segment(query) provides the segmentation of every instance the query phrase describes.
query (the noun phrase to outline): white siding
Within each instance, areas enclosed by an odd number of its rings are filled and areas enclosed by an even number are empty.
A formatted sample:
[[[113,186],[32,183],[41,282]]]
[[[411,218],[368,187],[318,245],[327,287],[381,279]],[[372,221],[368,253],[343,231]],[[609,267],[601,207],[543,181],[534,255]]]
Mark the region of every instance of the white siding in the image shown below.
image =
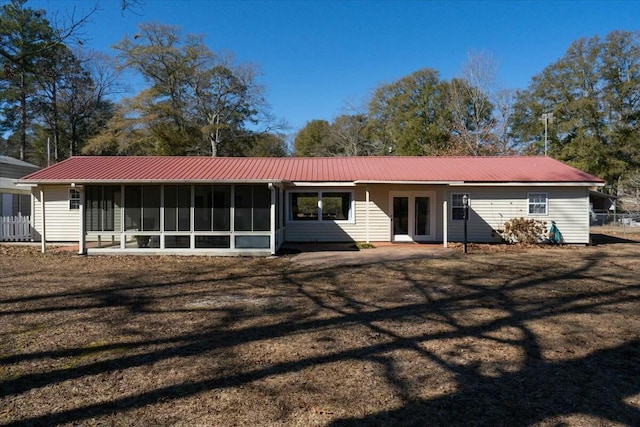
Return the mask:
[[[355,200],[355,219],[354,223],[325,221],[315,222],[302,222],[290,221],[286,222],[285,240],[295,242],[326,242],[349,241],[363,242],[367,240],[367,227],[370,242],[391,241],[391,227],[389,201],[389,192],[394,191],[436,191],[436,196],[434,212],[436,216],[436,240],[442,240],[442,198],[445,191],[439,190],[443,187],[430,186],[410,185],[369,184],[370,200],[367,213],[366,192],[367,185],[360,185],[356,187],[354,192]],[[317,188],[309,188],[308,191],[317,191]],[[335,191],[346,190],[343,186]],[[285,201],[288,203],[288,196]]]
[[[565,243],[578,244],[587,244],[589,240],[589,202],[588,189],[584,187],[458,187],[450,189],[447,200],[451,200],[451,193],[468,193],[470,197],[470,216],[468,224],[468,241],[483,242],[489,242],[501,240],[494,231],[503,228],[505,222],[511,219],[520,217],[537,219],[546,222],[548,227],[553,219],[563,236]],[[548,197],[548,207],[546,215],[528,215],[528,193],[546,193]],[[449,241],[461,241],[463,237],[463,221],[457,221],[451,220],[451,208],[449,208]]]
[[[500,241],[494,230],[503,228],[504,222],[517,217],[533,217],[549,223],[555,221],[566,243],[585,244],[589,243],[589,196],[587,187],[516,187],[512,186],[496,187],[456,187],[409,185],[369,184],[370,202],[367,207],[365,185],[333,188],[334,191],[353,190],[355,209],[353,221],[337,222],[328,221],[310,222],[285,221],[285,241],[327,242],[332,241],[367,241],[367,230],[369,241],[391,241],[391,230],[389,196],[390,191],[435,191],[434,210],[436,221],[435,241],[442,241],[443,235],[442,203],[445,199],[449,202],[448,239],[452,241],[463,241],[463,221],[451,221],[451,193],[470,193],[470,219],[468,223],[468,240],[475,242],[485,242]],[[79,210],[69,210],[68,186],[45,186],[47,241],[78,241]],[[529,216],[527,197],[532,192],[548,194],[548,211],[546,215]],[[33,223],[34,239],[38,239],[42,228],[40,194],[40,186],[31,190],[34,197]],[[116,216],[116,231],[120,225],[120,218]],[[310,192],[321,189],[309,188]],[[283,200],[288,204],[288,195]],[[325,191],[331,188],[321,188]]]
[[[468,224],[468,241],[473,242],[497,242],[501,240],[496,231],[503,228],[505,221],[517,217],[535,218],[546,222],[548,226],[555,221],[564,238],[565,243],[578,244],[587,244],[589,240],[588,208],[589,204],[588,191],[587,187],[528,187],[524,186],[482,187],[456,187],[408,185],[370,184],[369,222],[369,241],[391,241],[391,229],[389,199],[389,193],[393,191],[435,191],[435,201],[436,228],[435,241],[443,241],[443,217],[442,204],[444,200],[448,200],[448,241],[463,241],[463,221],[451,220],[451,193],[470,193],[470,218]],[[366,186],[362,185],[355,188],[355,219],[354,223],[326,222],[287,222],[285,238],[288,241],[367,241],[367,223]],[[528,193],[548,193],[548,211],[546,215],[528,215]]]
[[[55,242],[78,241],[79,235],[79,210],[75,210],[69,209],[69,186],[44,186],[46,224],[46,240],[49,242]],[[41,187],[37,187],[32,190],[32,194],[35,198],[34,203],[33,219],[34,239],[40,239],[42,231],[41,207],[40,192]]]
[[[287,219],[285,222],[285,240],[296,242],[332,242],[355,241],[362,241],[366,240],[366,195],[364,186],[356,187],[324,188],[309,188],[308,191],[325,191],[329,190],[338,191],[354,191],[355,211],[353,221],[292,221]],[[289,196],[287,192],[285,196],[285,203],[289,204]],[[289,211],[289,205],[285,210],[288,216]],[[370,206],[370,215],[373,209]]]
[[[369,213],[369,231],[370,241],[391,241],[391,225],[389,203],[389,190],[388,186],[378,185],[369,185],[370,196]],[[363,216],[366,219],[366,210]]]

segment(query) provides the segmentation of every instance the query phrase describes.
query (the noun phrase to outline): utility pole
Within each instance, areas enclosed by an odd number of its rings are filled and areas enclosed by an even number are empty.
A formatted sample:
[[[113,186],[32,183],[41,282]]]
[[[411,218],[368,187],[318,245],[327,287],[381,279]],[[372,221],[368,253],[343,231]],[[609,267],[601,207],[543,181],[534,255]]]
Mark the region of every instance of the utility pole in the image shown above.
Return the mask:
[[[549,121],[553,119],[553,113],[545,113],[541,115],[541,120],[544,120],[545,125],[544,132],[544,155],[547,156],[548,146],[548,125]]]

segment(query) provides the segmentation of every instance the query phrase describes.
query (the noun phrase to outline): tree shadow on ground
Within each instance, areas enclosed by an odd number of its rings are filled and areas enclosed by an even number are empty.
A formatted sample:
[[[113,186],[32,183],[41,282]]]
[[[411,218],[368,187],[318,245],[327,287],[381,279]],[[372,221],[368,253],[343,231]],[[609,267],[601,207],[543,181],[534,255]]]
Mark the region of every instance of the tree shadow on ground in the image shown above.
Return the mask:
[[[318,252],[356,252],[360,250],[355,242],[336,242],[324,243],[316,242],[306,243],[300,242],[302,243],[286,243],[282,245],[278,251],[278,255],[290,255],[305,252],[311,253]]]
[[[636,340],[610,349],[601,350],[576,360],[549,362],[543,360],[529,361],[521,370],[494,378],[479,374],[476,366],[456,367],[459,386],[457,392],[429,400],[415,400],[407,402],[401,408],[360,417],[337,420],[329,425],[336,427],[371,425],[406,426],[415,425],[444,426],[529,426],[552,417],[575,414],[586,414],[615,423],[632,426],[640,425],[640,410],[624,401],[640,391],[640,363],[629,364],[630,359],[640,362],[640,341]]]
[[[622,302],[638,302],[638,285],[621,286],[628,276],[606,277],[612,288],[565,292],[543,289],[551,283],[564,284],[590,276],[600,258],[596,253],[577,266],[552,265],[550,270],[539,273],[539,265],[489,265],[473,273],[455,263],[440,270],[441,276],[423,280],[425,270],[436,266],[418,261],[391,263],[364,268],[356,273],[368,277],[374,287],[381,268],[393,272],[419,296],[406,301],[391,293],[388,301],[378,300],[365,293],[355,294],[341,283],[354,275],[354,268],[316,268],[298,272],[297,267],[279,273],[279,285],[289,298],[302,298],[307,311],[290,313],[286,319],[242,326],[252,316],[263,316],[262,310],[242,311],[235,307],[200,309],[203,314],[218,310],[225,315],[225,324],[163,338],[124,342],[114,345],[136,350],[135,354],[120,355],[108,360],[96,360],[71,369],[50,369],[3,381],[0,396],[10,396],[80,378],[154,364],[169,359],[203,355],[219,357],[243,344],[252,344],[319,331],[338,334],[344,329],[356,326],[381,338],[365,345],[320,352],[262,366],[251,366],[229,356],[226,369],[209,376],[119,397],[100,403],[79,404],[74,408],[23,419],[7,425],[74,423],[199,394],[206,391],[240,387],[271,377],[300,372],[311,367],[349,361],[370,361],[383,367],[383,377],[402,399],[401,407],[357,417],[345,417],[332,423],[336,426],[361,425],[501,425],[523,426],[566,414],[585,413],[606,421],[636,425],[640,419],[640,411],[625,400],[640,392],[640,339],[630,340],[611,348],[601,349],[573,359],[547,360],[529,323],[572,313],[596,315]],[[516,371],[500,371],[491,375],[484,372],[478,362],[455,362],[424,346],[441,340],[474,339],[502,341],[490,335],[504,327],[519,331],[507,344],[517,346],[523,353],[522,363]],[[174,283],[156,283],[152,286],[138,285],[138,277],[115,282],[121,286],[90,294],[104,310],[119,306],[131,315],[154,313],[154,286],[163,291],[163,299],[181,294],[183,279]],[[454,377],[457,385],[453,392],[425,400],[412,393],[416,380],[403,378],[397,373],[393,356],[395,351],[405,351],[440,366]],[[0,359],[0,364],[19,363],[38,357],[51,358],[82,354],[83,349],[67,349],[56,352],[10,356]],[[409,335],[394,329],[398,323],[425,323],[435,318],[443,326],[443,330],[425,330]],[[469,324],[459,315],[466,310],[498,310],[502,315]],[[519,300],[521,292],[542,287],[542,294],[525,301]],[[265,276],[251,271],[232,280],[249,280],[255,274],[256,283],[265,282]],[[497,287],[485,285],[483,281],[491,274],[499,276]],[[464,257],[465,265],[487,262]],[[53,311],[66,311],[71,308],[60,306]],[[128,294],[127,290],[151,294]],[[113,343],[100,346],[108,350]]]
[[[591,244],[595,245],[616,244],[627,244],[631,243],[636,244],[640,243],[638,240],[632,240],[624,237],[616,236],[609,234],[590,233]]]

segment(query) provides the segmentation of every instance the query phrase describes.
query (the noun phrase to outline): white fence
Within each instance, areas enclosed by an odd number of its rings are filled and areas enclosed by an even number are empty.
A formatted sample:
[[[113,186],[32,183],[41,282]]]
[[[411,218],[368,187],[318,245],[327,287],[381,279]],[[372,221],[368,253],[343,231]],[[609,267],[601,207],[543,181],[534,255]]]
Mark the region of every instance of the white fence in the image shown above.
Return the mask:
[[[27,241],[31,240],[31,225],[29,216],[18,216],[4,217],[0,216],[0,241]]]

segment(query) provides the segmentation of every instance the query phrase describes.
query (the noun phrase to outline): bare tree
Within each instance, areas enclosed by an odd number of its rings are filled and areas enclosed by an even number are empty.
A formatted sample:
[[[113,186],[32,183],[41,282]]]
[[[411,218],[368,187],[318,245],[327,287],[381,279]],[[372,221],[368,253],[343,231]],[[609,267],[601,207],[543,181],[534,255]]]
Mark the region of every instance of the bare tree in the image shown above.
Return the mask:
[[[518,152],[518,147],[514,146],[510,134],[510,123],[513,112],[516,95],[516,91],[511,89],[498,89],[492,97],[494,109],[494,126],[495,154],[514,154]]]
[[[469,53],[466,62],[463,66],[461,77],[452,80],[449,87],[449,106],[452,122],[452,129],[455,137],[466,149],[470,154],[477,155],[486,154],[491,151],[494,144],[494,123],[492,115],[493,110],[492,97],[495,92],[495,81],[497,67],[491,55],[483,53]]]

